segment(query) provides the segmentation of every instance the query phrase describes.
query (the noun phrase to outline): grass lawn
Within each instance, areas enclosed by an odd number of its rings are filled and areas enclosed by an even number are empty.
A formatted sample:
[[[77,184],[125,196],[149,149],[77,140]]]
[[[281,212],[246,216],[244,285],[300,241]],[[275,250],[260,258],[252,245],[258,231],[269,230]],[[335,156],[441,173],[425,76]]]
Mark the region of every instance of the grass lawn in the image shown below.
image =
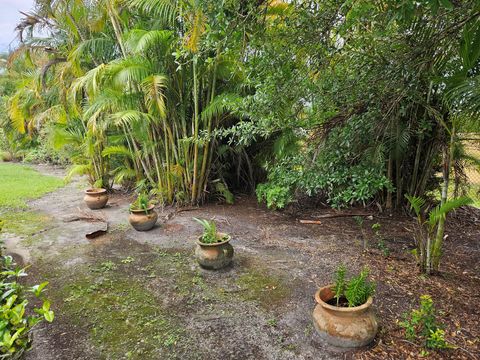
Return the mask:
[[[24,165],[12,163],[6,163],[0,162],[0,186],[2,190],[0,193],[0,207],[15,208],[26,208],[26,200],[37,198],[48,192],[55,190],[63,185],[63,180],[56,177],[43,175],[30,167]]]

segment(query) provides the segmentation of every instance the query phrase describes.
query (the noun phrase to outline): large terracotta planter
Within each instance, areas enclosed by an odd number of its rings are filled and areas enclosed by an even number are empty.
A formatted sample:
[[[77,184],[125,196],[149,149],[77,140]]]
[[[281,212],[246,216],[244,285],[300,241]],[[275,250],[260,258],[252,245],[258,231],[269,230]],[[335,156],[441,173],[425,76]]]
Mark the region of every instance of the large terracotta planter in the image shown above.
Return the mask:
[[[334,298],[333,285],[329,285],[318,290],[315,295],[315,299],[317,303],[313,313],[313,322],[319,334],[329,343],[335,346],[349,348],[364,346],[368,344],[375,338],[378,328],[377,321],[372,306],[373,299],[370,296],[365,304],[355,307],[339,307],[326,303]]]
[[[100,188],[93,188],[91,189],[87,189],[85,192],[84,200],[86,204],[90,209],[94,210],[104,208],[108,201],[108,195],[106,191],[106,189]]]
[[[214,270],[220,269],[229,265],[232,261],[234,250],[232,246],[229,242],[232,238],[230,236],[222,233],[217,233],[221,237],[227,237],[227,239],[221,242],[209,244],[206,244],[200,241],[200,237],[197,241],[197,246],[195,252],[196,257],[198,262],[202,267],[207,269]]]
[[[157,222],[158,216],[154,209],[154,205],[150,205],[146,210],[140,209],[139,210],[135,209],[130,209],[129,221],[133,228],[138,231],[147,231],[153,228]]]

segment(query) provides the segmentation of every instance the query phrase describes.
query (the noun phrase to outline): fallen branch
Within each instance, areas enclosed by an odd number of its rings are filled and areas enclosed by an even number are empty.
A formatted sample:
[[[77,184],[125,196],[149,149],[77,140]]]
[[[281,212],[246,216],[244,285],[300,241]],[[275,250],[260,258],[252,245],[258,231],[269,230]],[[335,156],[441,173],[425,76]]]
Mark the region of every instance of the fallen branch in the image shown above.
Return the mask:
[[[320,225],[322,224],[321,221],[317,220],[302,220],[302,219],[298,221],[302,224],[316,224]]]
[[[317,215],[313,217],[320,218],[327,218],[346,217],[354,217],[356,216],[369,217],[373,218],[373,214],[369,213],[338,213],[334,214],[329,214]]]
[[[174,217],[179,213],[181,212],[198,210],[199,209],[198,205],[197,207],[191,207],[177,208],[176,210],[169,213],[164,217],[165,221],[171,220]]]

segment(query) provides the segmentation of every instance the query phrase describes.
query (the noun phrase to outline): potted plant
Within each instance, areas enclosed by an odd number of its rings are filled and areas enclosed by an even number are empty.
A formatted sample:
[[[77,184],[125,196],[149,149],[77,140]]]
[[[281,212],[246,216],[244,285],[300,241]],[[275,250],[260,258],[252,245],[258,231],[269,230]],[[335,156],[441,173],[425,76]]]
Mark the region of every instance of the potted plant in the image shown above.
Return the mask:
[[[228,242],[231,240],[231,236],[227,234],[219,232],[217,230],[215,222],[202,219],[193,218],[194,220],[200,223],[203,227],[204,231],[202,235],[198,237],[195,253],[198,263],[204,268],[213,270],[220,269],[227,266],[231,263],[234,252],[232,245]]]
[[[147,231],[151,229],[155,226],[158,216],[154,209],[154,205],[149,199],[148,195],[142,192],[138,196],[136,200],[131,204],[130,209],[129,221],[133,228],[138,231]]]
[[[375,284],[367,280],[369,272],[368,269],[364,269],[358,275],[353,277],[348,281],[345,279],[346,271],[345,267],[341,265],[336,272],[335,283],[321,288],[315,294],[315,299],[317,303],[313,313],[313,322],[319,334],[329,343],[335,346],[350,348],[364,346],[368,344],[375,338],[378,328],[377,321],[372,307],[373,297],[375,290]]]
[[[108,197],[107,190],[103,188],[97,188],[93,187],[86,190],[85,191],[84,201],[89,208],[93,210],[104,208],[108,201]]]
[[[109,184],[106,170],[102,167],[95,166],[95,160],[90,156],[86,157],[75,158],[80,162],[71,167],[64,179],[66,183],[70,182],[74,175],[87,176],[90,187],[85,190],[84,202],[90,209],[94,210],[104,208],[108,201],[108,196],[106,188],[104,188],[104,184]]]

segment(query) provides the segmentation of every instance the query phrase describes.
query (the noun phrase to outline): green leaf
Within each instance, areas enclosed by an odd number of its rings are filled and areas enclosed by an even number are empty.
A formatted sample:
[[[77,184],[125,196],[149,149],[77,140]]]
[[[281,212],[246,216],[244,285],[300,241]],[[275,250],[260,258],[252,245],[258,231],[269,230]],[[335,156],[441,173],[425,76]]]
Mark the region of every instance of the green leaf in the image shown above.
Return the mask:
[[[32,292],[36,295],[34,296],[39,297],[41,294],[43,290],[49,283],[48,281],[44,282],[39,285],[36,285],[31,288]]]
[[[53,322],[54,318],[54,312],[50,310],[48,311],[47,311],[43,314],[46,321],[51,322],[49,323]]]

